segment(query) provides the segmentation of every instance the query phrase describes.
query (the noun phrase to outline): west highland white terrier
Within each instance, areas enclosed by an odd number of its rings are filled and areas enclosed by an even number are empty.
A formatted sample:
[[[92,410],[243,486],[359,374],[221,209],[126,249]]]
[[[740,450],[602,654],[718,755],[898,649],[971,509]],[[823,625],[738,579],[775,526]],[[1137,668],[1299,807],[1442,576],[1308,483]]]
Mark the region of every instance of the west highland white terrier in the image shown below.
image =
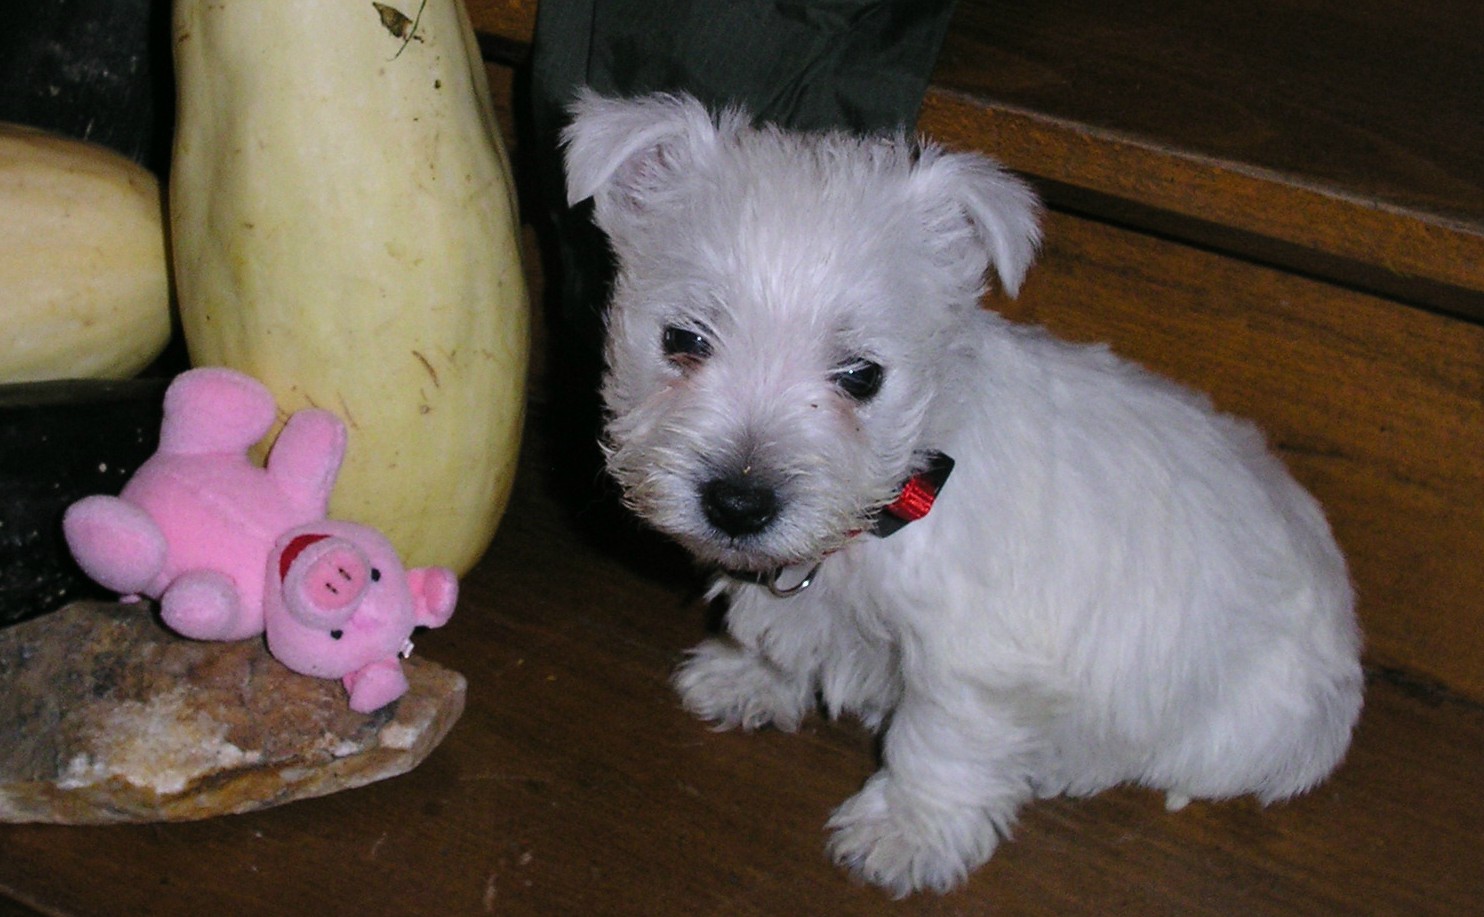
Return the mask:
[[[687,709],[721,727],[794,729],[817,706],[883,731],[881,769],[831,816],[829,850],[837,862],[892,892],[951,889],[989,857],[1027,800],[1135,783],[1165,791],[1169,805],[1252,793],[1265,803],[1303,792],[1330,774],[1345,753],[1361,707],[1360,641],[1346,565],[1318,504],[1292,479],[1251,424],[1215,412],[1208,401],[1094,346],[1070,345],[980,308],[988,273],[1014,296],[1039,247],[1039,204],[1029,188],[988,158],[895,138],[789,133],[675,94],[609,100],[585,92],[564,137],[570,201],[590,198],[616,257],[604,380],[606,461],[633,510],[719,571],[712,595],[727,597],[726,636],[701,642],[673,678]]]

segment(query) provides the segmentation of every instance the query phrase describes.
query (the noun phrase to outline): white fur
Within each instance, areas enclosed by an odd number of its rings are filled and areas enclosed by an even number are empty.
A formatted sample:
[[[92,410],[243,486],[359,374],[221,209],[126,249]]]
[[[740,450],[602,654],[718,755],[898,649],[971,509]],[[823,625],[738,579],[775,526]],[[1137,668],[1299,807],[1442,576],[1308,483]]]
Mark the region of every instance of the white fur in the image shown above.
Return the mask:
[[[1252,794],[1268,802],[1303,792],[1328,775],[1344,755],[1361,703],[1360,641],[1345,564],[1318,505],[1268,452],[1257,429],[1098,347],[1071,346],[978,308],[988,272],[1013,294],[1036,254],[1038,205],[1026,186],[986,158],[904,141],[757,129],[737,110],[714,117],[685,95],[613,101],[584,94],[566,138],[571,198],[595,197],[595,216],[618,256],[604,384],[609,465],[636,511],[710,564],[752,572],[823,560],[814,586],[788,599],[727,575],[714,588],[729,596],[728,637],[702,642],[674,677],[687,708],[722,726],[795,728],[816,703],[885,731],[883,768],[830,819],[835,860],[894,893],[951,888],[991,855],[1023,804],[1037,795],[1088,794],[1128,781],[1164,790],[1171,802]],[[932,514],[886,539],[857,534],[931,448],[958,462]],[[719,473],[776,487],[779,514],[763,531],[733,538],[707,520],[698,491]],[[838,389],[832,374],[862,357],[886,368],[880,393],[860,404]],[[702,333],[711,353],[690,363],[666,358],[660,346],[667,325]]]

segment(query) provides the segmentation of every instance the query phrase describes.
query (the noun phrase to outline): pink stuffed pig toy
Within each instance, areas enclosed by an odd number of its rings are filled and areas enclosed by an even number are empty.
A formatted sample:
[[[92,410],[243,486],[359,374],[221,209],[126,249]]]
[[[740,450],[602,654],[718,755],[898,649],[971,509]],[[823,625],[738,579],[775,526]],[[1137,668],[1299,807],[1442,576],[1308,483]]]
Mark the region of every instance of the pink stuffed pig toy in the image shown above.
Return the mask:
[[[458,584],[453,572],[443,568],[419,568],[405,571],[393,547],[378,531],[352,523],[327,520],[294,528],[279,537],[268,560],[263,614],[268,648],[273,655],[294,671],[326,678],[342,678],[353,710],[370,712],[401,696],[409,687],[397,658],[410,652],[409,636],[416,626],[438,627],[446,623],[455,606]]]
[[[375,592],[361,588],[339,608],[342,634],[356,633],[354,653],[343,649],[316,660],[296,639],[278,641],[288,655],[277,657],[296,672],[345,679],[353,708],[364,713],[393,700],[407,688],[395,658],[416,625],[441,626],[452,612],[458,588],[452,572],[438,567],[405,571],[380,534],[362,526],[325,520],[329,498],[346,449],[346,430],[338,418],[322,410],[301,410],[289,418],[263,468],[250,461],[247,451],[268,433],[277,412],[270,392],[250,376],[226,369],[204,368],[181,373],[166,392],[159,448],[130,479],[118,497],[92,496],[71,505],[63,517],[64,536],[80,567],[94,580],[131,600],[144,595],[158,600],[163,621],[183,636],[206,640],[239,640],[263,634],[268,604],[295,605],[279,594],[286,580],[276,567],[283,536],[319,529],[375,558]],[[371,659],[372,647],[391,648]],[[366,614],[350,626],[364,605]]]

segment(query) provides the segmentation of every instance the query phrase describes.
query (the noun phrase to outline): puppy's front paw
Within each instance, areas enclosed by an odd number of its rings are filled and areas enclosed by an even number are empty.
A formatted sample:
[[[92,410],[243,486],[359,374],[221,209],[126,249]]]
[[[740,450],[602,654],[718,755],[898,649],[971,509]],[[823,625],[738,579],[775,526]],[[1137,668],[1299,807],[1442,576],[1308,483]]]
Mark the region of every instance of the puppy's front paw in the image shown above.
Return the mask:
[[[811,695],[806,685],[800,685],[766,660],[728,641],[712,638],[695,647],[672,679],[687,711],[723,729],[740,727],[748,731],[770,724],[781,730],[791,732],[797,729],[807,709]]]
[[[914,798],[900,789],[886,772],[877,772],[861,790],[837,809],[827,825],[834,832],[828,847],[833,861],[871,883],[879,886],[899,897],[926,888],[943,894],[961,884],[971,870],[988,860],[999,841],[993,820],[983,812]]]

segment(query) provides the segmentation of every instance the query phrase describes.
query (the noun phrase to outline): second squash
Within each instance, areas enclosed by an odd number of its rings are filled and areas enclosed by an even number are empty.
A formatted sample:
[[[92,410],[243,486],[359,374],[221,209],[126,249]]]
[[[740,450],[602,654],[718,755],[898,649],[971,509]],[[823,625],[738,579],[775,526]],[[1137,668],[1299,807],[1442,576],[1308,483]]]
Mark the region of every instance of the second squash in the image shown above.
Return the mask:
[[[300,0],[294,3],[229,3],[176,0],[173,21],[178,105],[169,194],[173,254],[183,331],[194,365],[226,365],[260,378],[275,393],[284,414],[310,404],[337,412],[351,431],[347,458],[330,513],[384,530],[410,566],[437,564],[466,572],[486,549],[508,497],[521,433],[530,318],[509,165],[496,125],[475,36],[461,0],[412,0],[406,7],[339,0]]]

